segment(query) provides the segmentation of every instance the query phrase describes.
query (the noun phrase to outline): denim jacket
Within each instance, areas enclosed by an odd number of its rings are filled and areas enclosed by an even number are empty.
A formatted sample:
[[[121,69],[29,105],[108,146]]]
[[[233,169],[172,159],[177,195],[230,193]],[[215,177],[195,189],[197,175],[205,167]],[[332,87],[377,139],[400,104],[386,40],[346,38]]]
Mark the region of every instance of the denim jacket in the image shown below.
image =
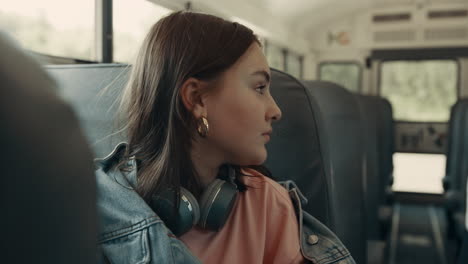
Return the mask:
[[[98,193],[97,200],[98,213],[100,224],[100,230],[98,236],[98,242],[102,250],[104,262],[115,264],[126,263],[138,264],[143,263],[202,263],[190,251],[183,242],[176,238],[163,222],[135,191],[133,187],[136,186],[136,162],[130,159],[126,164],[126,169],[122,170],[110,165],[118,159],[126,146],[125,142],[117,145],[113,152],[103,159],[96,160],[97,169],[96,173]],[[328,228],[302,209],[302,205],[307,202],[293,181],[279,182],[283,187],[287,189],[295,207],[300,229],[301,250],[304,257],[312,263],[317,264],[351,264],[355,263],[349,252],[342,243]]]

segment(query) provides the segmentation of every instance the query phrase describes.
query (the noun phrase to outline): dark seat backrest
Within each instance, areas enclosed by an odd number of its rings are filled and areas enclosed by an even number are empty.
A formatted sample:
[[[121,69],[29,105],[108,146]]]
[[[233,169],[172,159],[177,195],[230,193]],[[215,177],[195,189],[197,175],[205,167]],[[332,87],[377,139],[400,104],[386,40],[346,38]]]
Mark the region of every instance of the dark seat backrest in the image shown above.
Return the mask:
[[[457,259],[457,264],[463,264],[468,263],[468,221],[465,221],[464,228],[463,228],[462,243],[460,248],[458,252],[459,252],[458,261]],[[466,208],[465,209],[465,219],[468,218],[468,208]],[[468,192],[468,184],[466,187],[466,192]],[[466,205],[468,206],[468,202]]]
[[[357,101],[354,95],[341,86],[330,82],[316,81],[306,81],[304,83],[318,104],[324,122],[324,129],[328,137],[328,146],[331,168],[329,174],[332,184],[330,189],[333,197],[334,219],[335,225],[333,229],[354,256],[357,263],[366,263],[367,251],[364,199],[364,186],[363,179],[365,155],[362,131],[362,119]]]
[[[461,128],[460,138],[454,138],[454,140],[459,140],[454,142],[453,141],[454,145],[460,144],[462,148],[459,153],[460,157],[456,160],[460,163],[459,165],[460,169],[459,173],[455,174],[455,178],[453,179],[454,191],[460,194],[456,196],[459,198],[458,205],[458,210],[460,215],[464,216],[465,214],[467,198],[467,188],[466,188],[468,180],[468,123],[468,99],[464,99],[460,101],[463,105],[462,127]],[[461,221],[462,225],[466,221]]]
[[[366,197],[365,201],[367,214],[367,232],[368,238],[373,240],[378,239],[380,234],[379,211],[379,207],[383,205],[387,202],[386,196],[387,192],[391,185],[393,168],[393,157],[394,149],[393,145],[394,139],[394,132],[392,108],[388,100],[380,97],[367,95],[356,95],[360,108],[363,119],[363,123],[365,139],[366,157],[365,193]]]
[[[461,99],[452,107],[449,124],[446,168],[446,174],[443,180],[443,183],[445,191],[445,200],[448,211],[449,220],[460,240],[464,234],[466,202],[467,195],[466,191],[468,172],[468,165],[466,161],[468,158],[468,99]]]
[[[273,69],[270,91],[282,111],[282,120],[273,124],[273,133],[271,142],[267,144],[268,156],[266,166],[270,169],[277,180],[293,179],[310,202],[303,208],[330,228],[334,227],[331,196],[331,178],[327,174],[330,170],[327,146],[325,140],[318,137],[325,137],[323,127],[317,104],[305,88],[299,81],[287,74]]]
[[[465,232],[460,250],[459,251],[460,253],[457,260],[457,264],[464,264],[468,263],[468,230],[465,230]]]
[[[381,176],[381,189],[383,186],[384,190],[393,184],[393,155],[395,151],[395,129],[393,117],[393,112],[391,104],[387,99],[380,97],[374,97],[377,102],[379,111],[378,126],[378,132],[379,164],[382,164],[379,168],[379,173]],[[386,193],[381,193],[384,195]]]
[[[446,164],[446,169],[445,176],[443,180],[443,184],[446,191],[452,189],[461,189],[460,183],[458,178],[461,173],[461,166],[463,162],[462,158],[463,150],[463,142],[465,141],[464,134],[464,130],[468,128],[468,127],[464,122],[465,117],[468,107],[468,99],[461,99],[454,104],[451,109],[449,124],[447,141]]]
[[[366,155],[364,182],[365,202],[367,216],[367,237],[373,240],[378,239],[380,234],[379,219],[378,215],[380,206],[382,202],[380,199],[382,190],[379,186],[381,181],[380,168],[382,165],[379,161],[379,138],[379,130],[378,125],[380,117],[379,108],[379,102],[377,97],[364,95],[355,95],[359,103],[362,119],[363,117],[363,127],[364,143]]]
[[[96,157],[103,157],[110,153],[115,145],[124,140],[124,133],[119,131],[119,124],[116,122],[119,100],[123,87],[127,84],[130,67],[126,65],[116,64],[94,64],[92,65],[46,66],[47,72],[57,81],[60,94],[69,101],[77,113],[78,117]]]
[[[37,63],[0,35],[0,118],[1,122],[0,137],[1,152],[0,159],[2,190],[1,213],[2,239],[6,244],[2,245],[1,255],[2,263],[97,263],[97,232],[96,193],[92,155],[71,108],[56,95],[56,85]]]

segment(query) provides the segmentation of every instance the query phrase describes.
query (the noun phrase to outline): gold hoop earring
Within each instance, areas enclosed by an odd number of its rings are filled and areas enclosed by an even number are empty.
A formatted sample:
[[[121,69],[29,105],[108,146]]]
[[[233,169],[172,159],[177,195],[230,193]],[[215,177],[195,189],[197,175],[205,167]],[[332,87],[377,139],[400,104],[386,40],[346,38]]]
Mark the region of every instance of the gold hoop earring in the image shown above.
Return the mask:
[[[208,121],[205,117],[201,117],[198,121],[198,125],[197,130],[200,136],[204,138],[208,135],[209,130],[209,126]]]

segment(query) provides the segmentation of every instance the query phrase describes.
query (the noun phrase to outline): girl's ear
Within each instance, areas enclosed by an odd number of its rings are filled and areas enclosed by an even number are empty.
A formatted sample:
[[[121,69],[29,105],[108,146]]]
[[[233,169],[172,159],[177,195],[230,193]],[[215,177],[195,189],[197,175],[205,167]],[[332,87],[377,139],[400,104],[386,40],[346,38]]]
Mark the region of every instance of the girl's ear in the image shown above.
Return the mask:
[[[206,117],[207,110],[204,101],[203,94],[204,96],[204,91],[207,87],[206,83],[195,78],[191,77],[183,83],[180,91],[180,95],[183,103],[186,109],[194,115],[195,119],[199,119],[203,116]]]

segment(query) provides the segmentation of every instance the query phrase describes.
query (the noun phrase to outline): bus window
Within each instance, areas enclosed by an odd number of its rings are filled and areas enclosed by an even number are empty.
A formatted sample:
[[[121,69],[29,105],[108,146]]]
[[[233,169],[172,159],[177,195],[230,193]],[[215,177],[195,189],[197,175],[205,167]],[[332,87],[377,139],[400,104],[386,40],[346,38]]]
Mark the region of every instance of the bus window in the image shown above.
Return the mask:
[[[95,23],[95,0],[70,1],[50,0],[35,1],[21,0],[16,1],[8,1],[8,4],[4,4],[0,6],[0,27],[14,38],[19,41],[24,48],[39,53],[57,56],[87,60],[96,60],[95,49]]]
[[[113,2],[113,29],[114,39],[113,43],[114,47],[114,61],[122,63],[131,63],[134,58],[137,54],[140,45],[151,26],[161,18],[173,11],[166,8],[150,2],[141,0],[136,1],[128,0],[117,0]],[[132,9],[132,13],[128,11]]]
[[[286,71],[290,74],[299,79],[302,79],[302,57],[293,53],[289,52],[288,53],[286,59]]]
[[[382,63],[381,71],[380,94],[391,102],[393,108],[395,120],[426,122],[444,122],[448,121],[450,114],[450,107],[457,101],[457,91],[458,63],[453,60],[423,60],[421,61],[386,61]]]
[[[358,63],[350,62],[326,62],[319,65],[319,80],[330,81],[341,85],[346,88],[350,91],[354,92],[358,92],[360,90],[361,80],[361,68]]]
[[[266,54],[265,54],[270,67],[280,70],[284,70],[284,54],[282,48],[270,42],[268,42],[267,41],[265,51],[266,49]]]

